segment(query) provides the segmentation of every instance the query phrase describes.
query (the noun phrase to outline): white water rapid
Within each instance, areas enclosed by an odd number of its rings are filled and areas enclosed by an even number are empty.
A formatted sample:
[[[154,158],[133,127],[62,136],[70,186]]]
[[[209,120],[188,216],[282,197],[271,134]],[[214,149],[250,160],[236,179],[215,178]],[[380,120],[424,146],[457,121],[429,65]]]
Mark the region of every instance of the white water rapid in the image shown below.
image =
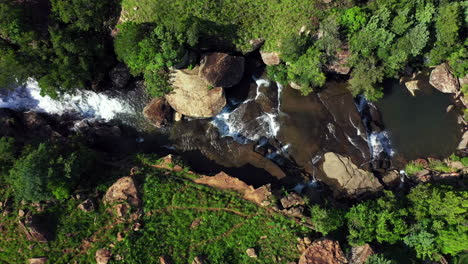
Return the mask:
[[[260,78],[252,77],[257,86],[255,98],[249,98],[240,104],[232,111],[232,107],[226,107],[223,112],[219,114],[212,119],[211,123],[217,127],[223,137],[229,136],[238,142],[244,144],[250,141],[258,141],[261,137],[271,138],[275,138],[280,130],[279,113],[280,115],[280,105],[282,86],[278,84],[278,99],[277,106],[273,112],[263,112],[252,120],[243,120],[243,117],[246,110],[245,105],[249,103],[256,103],[255,101],[261,100],[264,95],[259,88],[264,87],[268,87],[271,85],[269,80]]]
[[[29,79],[26,84],[4,94],[0,96],[0,108],[7,108],[15,110],[30,111],[61,115],[67,113],[75,114],[83,118],[90,118],[108,121],[115,118],[119,114],[128,114],[133,112],[131,106],[122,100],[116,98],[112,98],[108,95],[91,91],[78,91],[74,94],[64,94],[59,100],[55,100],[48,96],[41,96],[40,92],[41,90],[36,80]]]

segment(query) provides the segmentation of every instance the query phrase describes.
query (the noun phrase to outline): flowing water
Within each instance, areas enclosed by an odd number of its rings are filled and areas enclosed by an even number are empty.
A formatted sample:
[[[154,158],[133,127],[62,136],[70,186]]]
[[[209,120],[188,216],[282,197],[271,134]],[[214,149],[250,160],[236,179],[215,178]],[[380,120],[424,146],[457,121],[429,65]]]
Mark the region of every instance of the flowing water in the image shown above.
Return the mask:
[[[136,128],[138,132],[131,140],[135,151],[156,152],[160,154],[175,153],[185,158],[190,166],[200,172],[208,174],[225,171],[255,186],[278,181],[282,184],[296,185],[297,190],[317,186],[317,182],[323,175],[320,168],[323,154],[330,151],[350,157],[356,165],[366,169],[372,169],[371,163],[383,157],[401,156],[407,159],[429,156],[446,156],[453,151],[460,137],[459,128],[456,124],[456,113],[445,113],[446,107],[451,103],[450,96],[430,89],[414,98],[396,82],[387,82],[385,98],[374,105],[363,98],[354,99],[346,88],[346,83],[329,81],[323,91],[304,96],[290,87],[284,87],[256,74],[246,74],[240,85],[226,90],[227,104],[222,113],[210,119],[185,119],[169,127],[161,129],[150,129],[141,112],[147,100],[142,89],[136,89],[125,92],[99,93],[88,91],[78,91],[74,94],[65,94],[59,102],[47,96],[42,97],[37,82],[32,80],[12,91],[1,94],[0,107],[23,111],[35,111],[58,115],[71,114],[76,116],[78,128],[81,120],[102,121],[118,120],[125,124]],[[381,110],[386,130],[376,129],[371,116],[377,107]]]

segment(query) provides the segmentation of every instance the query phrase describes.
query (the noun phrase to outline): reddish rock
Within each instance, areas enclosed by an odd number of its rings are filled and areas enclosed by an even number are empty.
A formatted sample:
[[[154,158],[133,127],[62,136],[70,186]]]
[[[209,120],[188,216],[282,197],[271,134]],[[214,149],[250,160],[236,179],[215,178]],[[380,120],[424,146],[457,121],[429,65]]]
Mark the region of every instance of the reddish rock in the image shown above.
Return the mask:
[[[428,166],[428,161],[424,159],[416,159],[415,162],[416,163],[421,165],[425,167],[426,166]]]
[[[338,242],[333,240],[325,239],[315,241],[311,246],[309,246],[306,250],[301,256],[299,260],[299,264],[343,264],[348,263],[342,251]]]
[[[211,53],[203,56],[200,65],[199,77],[205,80],[214,87],[230,87],[234,86],[239,83],[242,78],[244,73],[245,61],[244,57],[238,56],[232,56],[228,54],[224,53]]]
[[[281,62],[280,58],[279,53],[275,52],[265,52],[261,51],[260,53],[261,55],[262,61],[267,65],[271,66],[280,64]]]
[[[153,125],[159,128],[165,125],[171,121],[173,115],[173,111],[169,104],[167,102],[165,98],[155,98],[144,108],[143,113],[146,119],[150,121]]]
[[[444,93],[457,93],[460,87],[457,77],[456,79],[451,72],[447,63],[442,63],[444,64],[439,65],[433,69],[430,75],[430,84],[440,91]]]

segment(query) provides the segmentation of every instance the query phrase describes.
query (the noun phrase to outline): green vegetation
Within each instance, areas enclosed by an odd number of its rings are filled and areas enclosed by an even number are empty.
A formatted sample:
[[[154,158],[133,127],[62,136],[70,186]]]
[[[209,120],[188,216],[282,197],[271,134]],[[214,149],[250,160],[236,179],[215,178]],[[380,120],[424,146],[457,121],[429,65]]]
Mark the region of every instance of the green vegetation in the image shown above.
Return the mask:
[[[70,195],[81,175],[87,171],[92,165],[93,157],[91,151],[80,145],[75,146],[69,145],[60,148],[58,144],[42,143],[37,148],[27,147],[23,152],[22,156],[14,163],[6,180],[12,187],[15,192],[15,197],[20,200],[33,201],[37,201],[48,200],[54,197],[57,199],[65,199]]]
[[[324,208],[318,205],[313,205],[310,209],[310,218],[314,225],[315,230],[325,235],[340,228],[344,223],[344,212],[337,208],[331,207],[333,208]]]
[[[45,15],[49,12],[48,7],[34,7],[27,1],[17,3],[5,0],[0,0],[0,7],[0,78],[0,87],[9,88],[19,83],[24,83],[29,76],[38,80],[43,93],[55,98],[65,92],[72,92],[77,88],[88,88],[104,79],[109,68],[114,62],[109,33],[112,26],[117,8],[117,1],[105,1],[77,0],[69,1],[55,0],[51,1],[51,11],[49,17]]]
[[[366,260],[365,264],[394,264],[394,262],[385,258],[385,257],[380,254],[373,254],[375,255],[371,255],[367,261]]]
[[[419,258],[437,260],[444,254],[455,255],[465,250],[468,246],[467,236],[468,232],[466,221],[468,192],[455,190],[448,186],[433,186],[429,184],[424,184],[413,188],[407,197],[398,199],[391,193],[385,191],[385,196],[378,199],[364,202],[352,207],[346,215],[349,232],[349,243],[358,245],[375,241],[392,244],[403,241],[407,245],[415,250]]]
[[[405,172],[409,175],[413,175],[418,172],[423,170],[424,168],[425,167],[421,164],[414,161],[412,161],[408,163],[405,168]]]

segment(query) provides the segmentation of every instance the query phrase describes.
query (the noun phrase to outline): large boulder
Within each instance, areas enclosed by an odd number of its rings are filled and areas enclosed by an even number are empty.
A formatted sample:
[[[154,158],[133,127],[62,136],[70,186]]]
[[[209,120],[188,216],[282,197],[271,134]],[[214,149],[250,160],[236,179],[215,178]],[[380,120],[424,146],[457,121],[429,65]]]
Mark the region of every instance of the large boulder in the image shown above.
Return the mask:
[[[325,239],[320,240],[316,241],[305,250],[301,256],[299,260],[299,264],[343,264],[348,263],[342,251],[338,242],[333,240]]]
[[[226,103],[226,100],[224,95],[224,91],[221,87],[217,87],[210,89],[210,85],[198,76],[199,69],[198,67],[192,70],[176,70],[172,75],[172,81],[173,91],[165,96],[167,101],[171,107],[181,114],[186,116],[200,118],[207,118],[212,117],[220,113]]]
[[[244,57],[238,56],[234,56],[224,53],[217,53],[213,53],[207,54],[202,57],[199,74],[200,78],[205,80],[214,87],[230,87],[234,86],[240,82],[242,78],[244,73],[245,61]]]
[[[457,93],[460,87],[458,80],[450,71],[447,63],[442,63],[444,64],[439,65],[433,69],[430,75],[430,84],[440,91],[444,93]]]
[[[165,98],[155,98],[149,103],[145,107],[143,111],[143,114],[147,120],[149,120],[152,124],[158,128],[159,128],[169,123],[173,116],[173,111],[169,104],[167,102]]]
[[[379,183],[378,179],[374,177],[372,173],[366,171],[359,168],[352,162],[350,158],[339,155],[332,152],[329,152],[324,154],[323,170],[326,175],[322,180],[333,189],[334,195],[336,197],[344,196],[355,197],[365,193],[381,190],[384,187]]]
[[[128,202],[130,205],[138,207],[141,203],[135,183],[132,177],[123,177],[113,184],[107,191],[104,198],[104,201],[109,204],[113,204],[117,203]]]
[[[261,51],[260,53],[262,60],[265,64],[270,66],[274,65],[278,65],[281,62],[279,53],[275,52],[267,52]]]

